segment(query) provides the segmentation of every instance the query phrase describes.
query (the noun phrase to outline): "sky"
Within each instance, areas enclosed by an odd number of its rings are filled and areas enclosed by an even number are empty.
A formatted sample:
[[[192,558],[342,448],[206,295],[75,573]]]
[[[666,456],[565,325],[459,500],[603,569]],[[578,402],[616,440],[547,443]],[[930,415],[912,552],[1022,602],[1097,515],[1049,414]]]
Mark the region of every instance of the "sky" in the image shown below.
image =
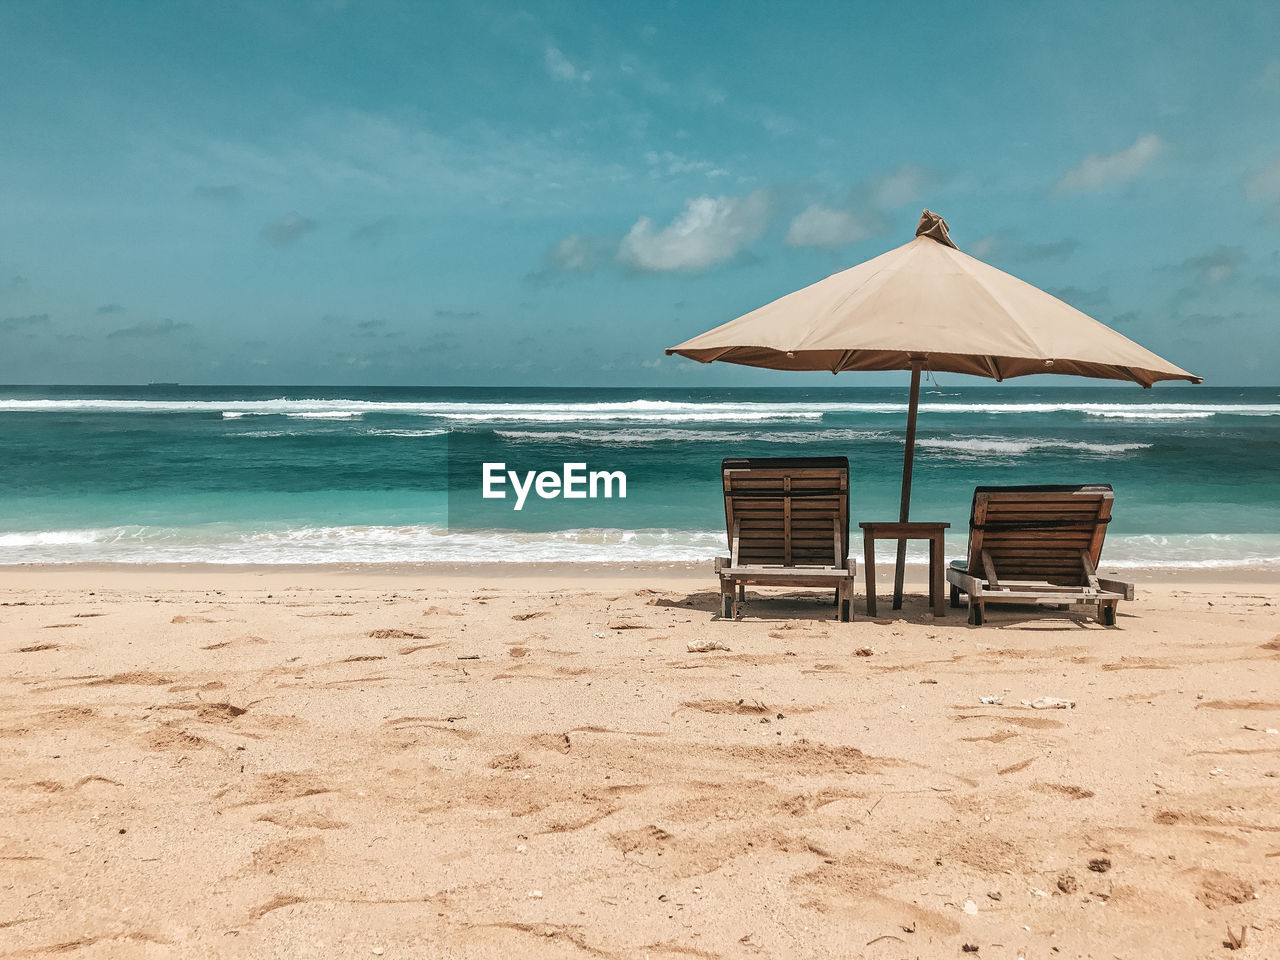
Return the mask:
[[[905,374],[788,374],[664,357],[662,349],[911,239],[923,207],[942,213],[959,248],[1051,292],[1217,386],[1280,383],[1280,3],[1169,4],[1150,2],[679,3],[155,2],[4,0],[0,12],[0,383],[135,383],[674,386],[894,384]]]

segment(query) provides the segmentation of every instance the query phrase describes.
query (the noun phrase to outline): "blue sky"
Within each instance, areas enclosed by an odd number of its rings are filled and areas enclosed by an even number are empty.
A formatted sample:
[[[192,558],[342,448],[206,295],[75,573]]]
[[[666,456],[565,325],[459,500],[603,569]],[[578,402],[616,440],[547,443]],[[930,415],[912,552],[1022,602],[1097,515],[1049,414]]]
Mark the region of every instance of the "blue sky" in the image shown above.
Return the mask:
[[[5,2],[0,18],[0,382],[398,384],[826,385],[834,380],[663,358],[663,348],[911,238],[922,207],[943,213],[960,248],[1047,289],[1217,385],[1276,383],[1280,348],[1280,4],[681,3],[428,4],[404,2]],[[898,383],[903,375],[847,375],[838,385]]]

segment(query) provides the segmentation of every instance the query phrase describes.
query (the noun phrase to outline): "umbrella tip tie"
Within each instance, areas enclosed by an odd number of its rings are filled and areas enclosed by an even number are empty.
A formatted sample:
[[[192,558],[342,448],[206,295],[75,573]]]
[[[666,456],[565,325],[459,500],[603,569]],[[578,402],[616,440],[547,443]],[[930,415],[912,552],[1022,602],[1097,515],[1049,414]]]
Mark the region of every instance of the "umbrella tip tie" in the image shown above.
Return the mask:
[[[916,232],[917,237],[925,236],[954,249],[958,249],[949,236],[949,225],[940,215],[926,209],[922,213]]]

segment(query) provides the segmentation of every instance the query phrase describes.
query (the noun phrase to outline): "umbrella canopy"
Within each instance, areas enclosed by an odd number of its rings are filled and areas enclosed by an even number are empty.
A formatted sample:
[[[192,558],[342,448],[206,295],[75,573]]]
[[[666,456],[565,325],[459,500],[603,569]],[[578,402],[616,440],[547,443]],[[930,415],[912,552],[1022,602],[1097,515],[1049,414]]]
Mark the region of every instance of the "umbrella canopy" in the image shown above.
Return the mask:
[[[909,370],[915,360],[931,371],[968,374],[1000,380],[1031,374],[1049,373],[1139,382],[1145,388],[1160,380],[1185,379],[1198,384],[1201,380],[1053,296],[958,250],[951,242],[945,220],[925,210],[915,240],[795,292],[665,351],[702,362],[720,361],[785,370]]]
[[[783,370],[912,370],[899,521],[908,521],[921,370],[967,374],[998,380],[1047,373],[1137,382],[1146,388],[1161,380],[1203,381],[1046,292],[961,252],[951,240],[945,219],[925,209],[912,242],[792,293],[665,351],[702,362],[720,361]],[[898,544],[894,607],[900,607],[906,541]]]

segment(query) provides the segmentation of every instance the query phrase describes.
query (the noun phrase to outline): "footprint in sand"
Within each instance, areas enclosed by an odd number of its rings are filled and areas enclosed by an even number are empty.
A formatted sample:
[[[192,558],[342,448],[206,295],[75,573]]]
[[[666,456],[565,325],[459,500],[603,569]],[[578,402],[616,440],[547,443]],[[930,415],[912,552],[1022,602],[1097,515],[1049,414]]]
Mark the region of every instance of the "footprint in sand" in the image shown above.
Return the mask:
[[[404,639],[409,640],[426,639],[425,635],[411,632],[395,628],[385,628],[383,629],[376,629],[368,632],[365,636],[375,639]]]
[[[607,818],[618,811],[619,807],[599,797],[591,797],[581,801],[569,802],[566,809],[560,809],[550,816],[538,833],[543,835],[569,833],[584,829]]]
[[[171,618],[171,623],[176,624],[199,623],[209,624],[219,622],[207,617],[195,615],[178,615]]]
[[[968,737],[960,738],[961,742],[989,742],[996,744],[1015,737],[1020,736],[1016,731],[999,731],[988,736],[976,737]]]
[[[511,619],[515,621],[527,621],[533,619],[549,616],[550,611],[537,611],[519,614],[513,614]]]
[[[434,643],[411,645],[404,646],[397,649],[396,653],[401,656],[409,655],[419,651],[433,649],[447,645],[446,640]]]
[[[105,677],[94,679],[84,685],[89,686],[124,685],[147,685],[154,686],[171,684],[174,678],[148,671],[132,671]]]
[[[312,859],[323,851],[324,840],[316,835],[310,837],[288,838],[270,843],[254,851],[252,867],[256,872],[274,874],[295,865],[300,861]]]
[[[42,643],[16,649],[14,652],[21,653],[30,653],[62,649],[58,643]]]
[[[251,785],[246,788],[243,797],[232,806],[247,806],[279,802],[335,792],[328,784],[315,774],[303,771],[277,771],[257,776]],[[219,799],[228,792],[224,790],[215,795],[214,799]]]
[[[693,709],[708,713],[738,715],[764,715],[772,712],[770,708],[762,702],[757,700],[725,700],[707,699],[709,700],[687,701],[680,702],[681,707]]]
[[[1021,771],[1025,769],[1035,762],[1036,757],[1031,757],[1017,763],[998,769],[997,774],[1002,776]]]
[[[96,712],[90,707],[75,706],[77,707],[64,707],[44,712],[39,717],[42,724],[46,726],[79,725],[96,716]]]
[[[1151,658],[1135,657],[1122,657],[1119,662],[1104,663],[1100,669],[1106,671],[1135,670],[1170,670],[1175,668],[1171,665]]]
[[[530,746],[544,749],[553,750],[562,754],[568,754],[571,749],[571,742],[568,734],[536,734],[525,739]]]
[[[767,746],[743,745],[715,747],[716,752],[723,752],[733,759],[759,765],[768,763],[786,767],[794,774],[841,772],[848,774],[877,774],[885,765],[895,765],[901,762],[892,758],[872,757],[851,746],[834,746],[802,740],[796,743]]]
[[[641,828],[612,834],[609,839],[611,844],[625,856],[638,853],[663,852],[669,847],[674,839],[673,834],[653,824]]]
[[[195,752],[212,749],[225,754],[225,750],[214,742],[190,733],[178,727],[165,725],[147,734],[143,739],[145,746],[152,751]]]
[[[206,722],[217,723],[228,723],[242,716],[248,712],[248,708],[237,706],[228,702],[220,702],[218,703],[204,704],[198,707],[196,714],[197,718]]]
[[[224,689],[226,685],[220,681],[212,680],[199,684],[182,684],[171,686],[167,692],[174,693],[196,691],[210,691]]]
[[[262,637],[254,635],[250,635],[242,639],[225,641],[215,643],[201,647],[202,650],[215,650],[222,649],[234,646],[238,647],[246,643],[251,644],[263,645],[268,642]]]
[[[489,769],[504,770],[519,770],[526,769],[534,765],[525,760],[518,751],[496,755],[490,759],[488,765]]]
[[[1094,791],[1074,785],[1040,782],[1032,783],[1032,789],[1042,793],[1059,794],[1067,797],[1072,800],[1087,799],[1095,796]]]
[[[1231,700],[1227,701],[1219,700],[1215,700],[1197,703],[1197,709],[1240,710],[1267,711],[1280,711],[1280,703],[1255,701]]]
[[[315,829],[326,830],[343,829],[351,826],[348,822],[339,820],[322,811],[294,811],[285,809],[262,814],[256,818],[256,822],[267,822],[286,829]]]
[[[469,740],[478,736],[478,732],[467,728],[453,726],[454,721],[466,718],[464,717],[429,717],[407,716],[387,721],[384,726],[396,732],[409,733],[428,731],[449,734],[464,740]]]
[[[1062,722],[1045,717],[1022,717],[1010,715],[997,716],[988,714],[961,714],[953,716],[953,722],[975,719],[986,719],[1032,729],[1052,729],[1064,727]]]
[[[1254,896],[1254,887],[1243,879],[1221,871],[1213,870],[1203,871],[1196,897],[1203,905],[1212,910],[1225,906],[1244,903],[1252,900]]]

